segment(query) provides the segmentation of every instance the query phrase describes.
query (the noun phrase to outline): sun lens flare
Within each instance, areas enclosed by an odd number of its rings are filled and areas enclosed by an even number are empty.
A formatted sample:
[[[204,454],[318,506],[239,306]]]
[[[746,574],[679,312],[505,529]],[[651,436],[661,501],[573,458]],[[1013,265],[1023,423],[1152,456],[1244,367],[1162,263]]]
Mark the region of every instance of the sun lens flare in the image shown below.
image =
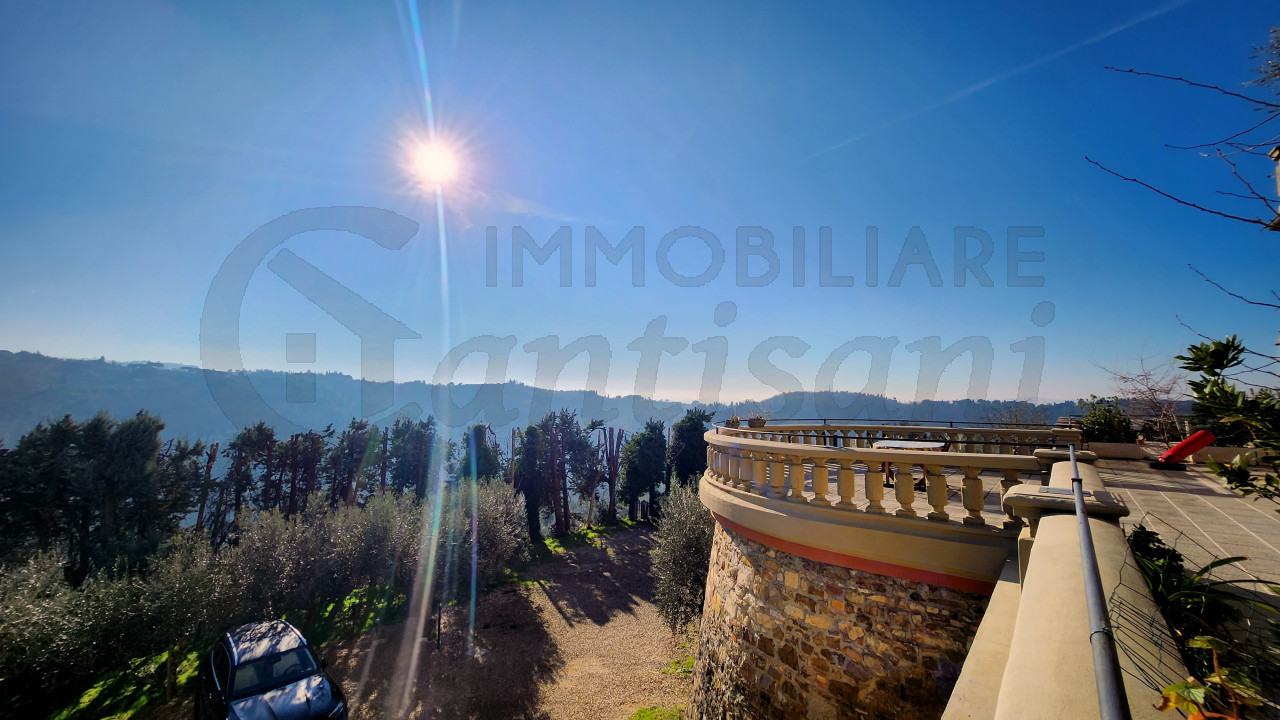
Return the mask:
[[[415,167],[420,177],[427,182],[434,184],[444,184],[455,178],[458,170],[457,162],[453,153],[447,148],[439,144],[425,144],[418,148],[415,159]]]

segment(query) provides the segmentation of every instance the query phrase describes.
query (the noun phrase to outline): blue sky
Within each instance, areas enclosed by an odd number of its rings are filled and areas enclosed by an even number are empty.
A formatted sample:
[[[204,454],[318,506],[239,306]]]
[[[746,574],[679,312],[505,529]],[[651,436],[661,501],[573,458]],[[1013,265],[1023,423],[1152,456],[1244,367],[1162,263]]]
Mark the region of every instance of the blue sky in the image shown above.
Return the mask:
[[[460,176],[442,188],[445,235],[439,234],[434,194],[411,171],[412,150],[429,132],[411,13],[405,3],[176,3],[10,3],[0,9],[0,347],[63,356],[201,364],[201,314],[238,312],[243,366],[361,372],[360,341],[261,264],[237,307],[206,308],[206,295],[225,258],[258,227],[298,209],[335,206],[380,207],[419,222],[421,230],[401,249],[389,250],[347,233],[320,230],[290,239],[284,246],[421,336],[395,342],[395,379],[536,379],[539,338],[608,347],[606,390],[710,399],[703,368],[718,352],[727,359],[719,399],[761,398],[784,388],[878,390],[901,398],[981,396],[1007,399],[1030,387],[1040,399],[1070,399],[1110,389],[1104,368],[1169,357],[1196,339],[1176,318],[1213,337],[1235,332],[1263,350],[1276,341],[1276,315],[1229,299],[1190,273],[1188,262],[1246,295],[1262,296],[1275,287],[1277,237],[1177,206],[1088,165],[1086,156],[1184,195],[1245,212],[1248,205],[1213,193],[1235,188],[1221,161],[1163,147],[1209,141],[1243,128],[1258,116],[1241,103],[1164,82],[1107,72],[1103,66],[1134,67],[1236,87],[1253,77],[1251,52],[1280,20],[1269,2],[1116,2],[1089,4],[767,3],[420,3],[421,33],[439,139],[459,156]],[[634,227],[644,228],[646,281],[635,287],[629,263],[600,263],[596,287],[585,286],[588,227],[616,243]],[[563,226],[573,252],[569,287],[562,287],[558,259],[541,266],[526,257],[522,285],[511,282],[512,233],[544,242]],[[990,287],[954,275],[955,228],[975,228],[991,238]],[[970,347],[990,348],[990,382],[965,357],[948,366],[933,390],[921,356],[967,338]],[[662,236],[684,226],[699,227],[725,249],[723,266],[706,282],[687,288],[662,273],[698,276],[713,259],[706,243],[685,237],[660,254]],[[648,377],[632,344],[660,317],[674,349]],[[738,228],[762,228],[773,237],[778,276],[760,255],[746,261],[739,282]],[[439,367],[447,349],[485,336],[509,354],[468,356],[453,372]],[[852,276],[852,286],[823,286],[818,265],[820,227],[830,227],[829,275]],[[288,362],[285,333],[315,334],[315,362]],[[568,364],[556,385],[577,388],[587,381],[586,355]],[[805,228],[805,282],[795,286],[794,227]],[[1274,188],[1268,164],[1251,158],[1241,167],[1264,188]],[[876,285],[868,278],[867,228],[877,236]],[[882,349],[835,362],[849,342]],[[1011,227],[1024,260],[1008,273]],[[1026,365],[1043,346],[1043,373]],[[908,262],[895,288],[889,281],[900,259]],[[487,255],[486,233],[497,236],[497,255]],[[923,252],[939,269],[934,283]]]

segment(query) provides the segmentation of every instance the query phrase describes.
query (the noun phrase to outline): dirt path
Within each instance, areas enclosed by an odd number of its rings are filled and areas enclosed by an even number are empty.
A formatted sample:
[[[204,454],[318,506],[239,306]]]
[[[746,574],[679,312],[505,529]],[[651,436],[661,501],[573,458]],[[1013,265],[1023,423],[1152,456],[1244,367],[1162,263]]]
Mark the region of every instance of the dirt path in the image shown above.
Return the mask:
[[[601,547],[573,547],[521,573],[525,583],[505,587],[480,596],[476,609],[475,654],[470,653],[467,640],[468,607],[459,606],[446,613],[442,648],[437,650],[433,639],[422,639],[409,704],[411,718],[523,718],[623,720],[642,706],[684,704],[688,691],[689,679],[661,672],[690,650],[680,648],[659,618],[652,602],[653,584],[649,573],[651,532],[648,528],[619,532],[605,537]],[[321,652],[333,662],[331,671],[352,697],[355,720],[387,718],[409,675],[411,647],[404,644],[412,623],[385,627],[357,640],[327,645]]]

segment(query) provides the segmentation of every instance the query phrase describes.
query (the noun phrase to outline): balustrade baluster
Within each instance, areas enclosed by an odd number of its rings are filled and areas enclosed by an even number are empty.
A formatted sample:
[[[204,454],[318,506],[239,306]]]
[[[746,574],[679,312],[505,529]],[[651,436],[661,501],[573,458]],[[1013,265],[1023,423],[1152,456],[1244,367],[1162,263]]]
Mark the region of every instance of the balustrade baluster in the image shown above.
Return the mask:
[[[962,467],[964,475],[962,487],[962,503],[968,514],[963,520],[964,525],[985,525],[985,521],[981,514],[984,507],[984,494],[981,480],[979,476],[982,468],[976,467]]]
[[[856,475],[852,461],[840,461],[837,473],[837,491],[840,499],[836,506],[845,509],[856,509],[853,499],[856,493]]]
[[[1005,497],[1010,489],[1015,486],[1021,484],[1020,475],[1020,471],[1016,469],[1001,469],[1002,476],[1001,485],[1001,506],[1006,515],[1006,519],[1003,526],[1007,529],[1016,529],[1022,526],[1022,520],[1013,514],[1012,508],[1005,504]]]
[[[912,467],[911,463],[894,462],[893,466],[895,470],[895,497],[901,507],[894,514],[904,517],[918,517],[917,513],[912,507],[915,500],[914,479],[911,471]]]
[[[736,488],[740,487],[740,478],[746,458],[742,450],[736,450],[726,454],[726,471],[724,479],[724,483],[729,487]]]
[[[815,495],[810,502],[816,505],[827,506],[831,504],[827,497],[829,490],[829,469],[825,461],[820,458],[815,461],[812,473],[812,488]]]
[[[788,501],[800,503],[805,503],[809,501],[804,494],[805,476],[804,457],[793,457],[789,458],[788,467],[789,493],[787,497]]]
[[[868,501],[866,512],[872,514],[885,514],[886,510],[883,505],[885,475],[882,469],[882,462],[867,462],[868,471],[865,475],[864,484],[865,493]]]
[[[928,519],[938,521],[949,521],[949,515],[945,510],[948,498],[948,488],[946,479],[942,474],[941,466],[927,465],[925,469],[925,475],[928,504],[934,509],[926,515]]]
[[[749,487],[748,489],[762,496],[766,495],[766,489],[767,483],[766,479],[767,457],[765,454],[751,452],[752,464],[751,476],[754,481],[754,488]]]
[[[893,514],[898,515],[902,518],[918,518],[919,514],[915,510],[913,506],[915,502],[915,477],[911,473],[911,462],[893,462],[893,496],[900,507]]]
[[[769,463],[769,484],[772,490],[769,496],[779,499],[785,498],[784,483],[784,464],[779,460],[775,460]]]

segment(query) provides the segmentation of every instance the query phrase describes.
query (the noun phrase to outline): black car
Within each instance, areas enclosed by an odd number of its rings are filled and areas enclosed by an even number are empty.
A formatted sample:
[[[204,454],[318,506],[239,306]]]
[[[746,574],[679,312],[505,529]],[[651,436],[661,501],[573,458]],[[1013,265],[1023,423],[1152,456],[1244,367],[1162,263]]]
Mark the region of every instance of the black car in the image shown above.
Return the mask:
[[[196,720],[275,720],[348,719],[348,709],[340,687],[323,672],[326,663],[317,657],[299,631],[287,622],[276,620],[243,625],[225,634],[201,662],[195,708]]]

